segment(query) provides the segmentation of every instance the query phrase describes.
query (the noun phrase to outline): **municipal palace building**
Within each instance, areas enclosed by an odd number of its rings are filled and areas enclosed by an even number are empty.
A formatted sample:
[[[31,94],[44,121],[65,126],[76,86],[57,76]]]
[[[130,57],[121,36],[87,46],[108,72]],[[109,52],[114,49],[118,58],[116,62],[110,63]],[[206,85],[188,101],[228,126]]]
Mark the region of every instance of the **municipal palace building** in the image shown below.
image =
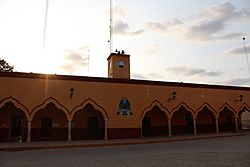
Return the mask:
[[[194,135],[208,133],[237,132],[241,130],[250,128],[249,123],[250,99],[250,87],[244,87],[182,83],[139,80],[130,79],[130,55],[119,53],[111,53],[108,59],[108,78],[89,77],[61,75],[52,75],[31,73],[9,72],[0,72],[0,142],[19,142],[48,141],[104,139],[115,139],[142,138],[152,136],[157,136]]]

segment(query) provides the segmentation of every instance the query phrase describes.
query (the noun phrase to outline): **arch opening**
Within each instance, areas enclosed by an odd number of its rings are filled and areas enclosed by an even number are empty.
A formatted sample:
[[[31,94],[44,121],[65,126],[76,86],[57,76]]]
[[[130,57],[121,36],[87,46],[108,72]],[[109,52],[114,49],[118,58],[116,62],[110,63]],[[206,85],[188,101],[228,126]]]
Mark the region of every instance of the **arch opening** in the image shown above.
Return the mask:
[[[157,106],[154,106],[151,110],[147,111],[143,118],[142,123],[142,133],[143,137],[158,136],[163,136],[168,135],[168,119],[167,114],[163,111]]]
[[[239,113],[238,115],[239,121],[238,123],[240,131],[241,130],[250,130],[250,112],[245,106]]]
[[[210,109],[206,106],[201,109],[203,110],[200,110],[197,116],[196,120],[197,132],[200,133],[211,133],[216,132],[216,119],[214,114],[213,111],[209,110]]]
[[[175,135],[185,134],[189,134],[193,133],[193,118],[192,113],[183,106],[181,106],[178,110],[173,113],[172,120],[171,119],[172,126],[171,124],[172,129],[172,133]]]
[[[72,120],[72,140],[77,140],[96,139],[104,139],[105,133],[105,123],[103,115],[99,110],[95,109],[93,105],[89,103],[82,108],[75,112],[75,113]]]
[[[6,102],[0,109],[0,142],[18,142],[25,141],[27,136],[27,129],[28,123],[25,112],[22,110],[18,108],[11,102]]]
[[[235,127],[235,119],[234,112],[227,107],[223,107],[225,108],[221,111],[220,111],[218,120],[219,126],[219,131],[222,132],[234,131],[236,130]]]
[[[32,121],[31,136],[31,140],[34,141],[49,141],[53,140],[54,141],[67,140],[68,130],[67,126],[68,122],[66,114],[60,109],[58,109],[54,103],[48,103],[44,108],[37,111],[34,116]]]

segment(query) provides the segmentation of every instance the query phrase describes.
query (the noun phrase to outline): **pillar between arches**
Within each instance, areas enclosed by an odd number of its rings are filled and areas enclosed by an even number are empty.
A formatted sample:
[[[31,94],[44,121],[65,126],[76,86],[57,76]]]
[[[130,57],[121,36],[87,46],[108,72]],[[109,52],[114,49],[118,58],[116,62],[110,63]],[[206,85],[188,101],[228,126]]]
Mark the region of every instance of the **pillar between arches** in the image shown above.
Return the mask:
[[[31,126],[32,120],[28,120],[28,126],[27,137],[27,141],[25,142],[31,142]]]
[[[216,133],[218,134],[219,133],[219,129],[218,118],[215,118],[216,128]]]
[[[169,118],[168,121],[168,135],[171,136],[172,136],[171,125],[171,118]]]
[[[104,119],[105,123],[105,135],[104,139],[107,140],[108,138],[108,132],[107,134],[108,126],[108,119]]]
[[[71,141],[72,140],[71,136],[72,130],[72,120],[68,120],[68,141]]]
[[[196,118],[193,118],[193,129],[194,135],[197,135],[197,131],[196,122]]]
[[[236,128],[235,129],[237,133],[239,131],[238,124],[238,118],[235,118],[235,126]]]
[[[141,132],[140,130],[141,135],[141,138],[145,138],[143,136],[143,125],[142,123],[141,126]],[[141,120],[141,123],[144,121],[142,120]]]

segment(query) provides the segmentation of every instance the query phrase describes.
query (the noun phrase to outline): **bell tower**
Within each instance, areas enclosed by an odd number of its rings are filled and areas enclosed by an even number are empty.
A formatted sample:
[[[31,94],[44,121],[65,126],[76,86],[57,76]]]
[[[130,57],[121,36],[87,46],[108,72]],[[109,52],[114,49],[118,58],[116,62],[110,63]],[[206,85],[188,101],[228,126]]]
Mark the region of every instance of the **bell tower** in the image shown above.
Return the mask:
[[[122,52],[118,51],[116,52],[118,53],[111,53],[107,60],[108,60],[108,78],[117,78],[130,79],[130,55],[126,54],[122,49]]]

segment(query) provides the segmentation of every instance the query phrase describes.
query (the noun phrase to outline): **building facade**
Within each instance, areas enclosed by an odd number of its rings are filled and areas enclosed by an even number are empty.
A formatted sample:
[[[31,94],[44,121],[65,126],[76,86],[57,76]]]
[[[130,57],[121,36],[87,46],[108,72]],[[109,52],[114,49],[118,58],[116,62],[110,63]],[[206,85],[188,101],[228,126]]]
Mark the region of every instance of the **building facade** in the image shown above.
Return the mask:
[[[227,131],[236,132],[249,125],[247,124],[242,125],[243,122],[248,122],[249,120],[242,120],[240,116],[249,114],[250,106],[250,88],[242,87],[225,86],[183,83],[165,82],[137,80],[130,79],[129,55],[112,53],[108,59],[108,74],[109,78],[103,78],[59,75],[52,75],[28,73],[0,73],[0,142],[19,141],[69,140],[102,139],[137,138],[160,135],[172,136],[173,135],[211,133],[218,133]]]

